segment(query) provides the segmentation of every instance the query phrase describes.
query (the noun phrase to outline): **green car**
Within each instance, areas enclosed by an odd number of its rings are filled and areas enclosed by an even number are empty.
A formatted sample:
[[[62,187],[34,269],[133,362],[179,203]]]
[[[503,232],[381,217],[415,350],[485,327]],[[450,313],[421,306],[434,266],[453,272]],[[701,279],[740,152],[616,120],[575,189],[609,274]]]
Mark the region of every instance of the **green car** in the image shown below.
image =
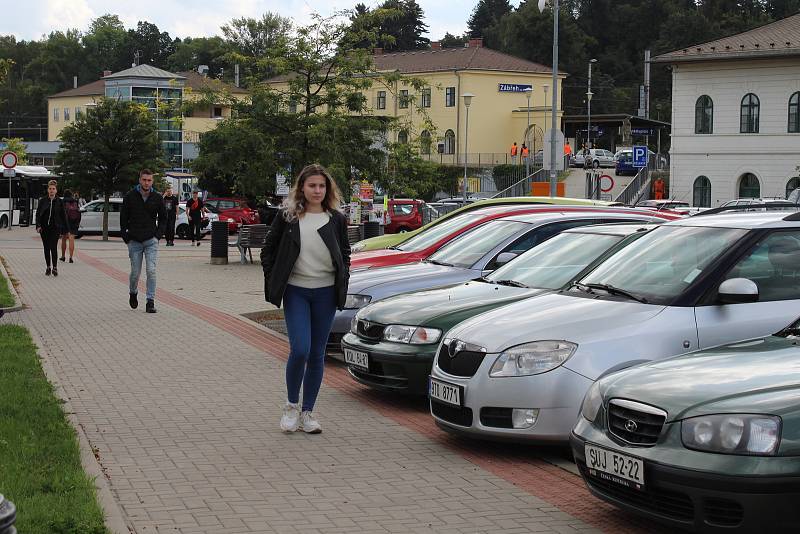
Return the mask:
[[[509,204],[546,204],[569,205],[594,205],[607,206],[622,205],[615,202],[557,197],[531,197],[492,198],[475,202],[450,212],[413,231],[402,233],[384,235],[362,240],[352,245],[352,252],[359,252],[389,248],[398,244],[455,215],[487,206]]]
[[[501,306],[562,288],[617,250],[645,234],[654,225],[630,224],[610,224],[599,226],[585,226],[566,230],[524,253],[485,277],[462,284],[400,295],[378,301],[361,309],[354,318],[350,333],[345,334],[341,344],[351,376],[360,383],[380,389],[426,396],[431,368],[442,334],[466,319]]]
[[[591,493],[617,506],[680,529],[704,532],[800,532],[800,409],[800,320],[773,336],[745,341],[629,368],[602,378],[588,391],[570,441],[574,458]]]

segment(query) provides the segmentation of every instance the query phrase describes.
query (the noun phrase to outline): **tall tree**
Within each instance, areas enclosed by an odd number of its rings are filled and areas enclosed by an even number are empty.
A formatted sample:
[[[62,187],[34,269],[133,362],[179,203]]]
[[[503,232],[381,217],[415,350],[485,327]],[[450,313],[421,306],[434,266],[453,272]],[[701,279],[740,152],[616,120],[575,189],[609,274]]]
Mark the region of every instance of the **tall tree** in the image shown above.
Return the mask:
[[[128,36],[123,24],[117,15],[106,14],[93,20],[90,25],[89,30],[83,37],[82,41],[86,51],[86,59],[93,69],[101,73],[104,70],[119,71],[130,67],[133,61],[133,51],[129,45]]]
[[[440,42],[441,48],[447,48],[462,47],[468,42],[469,38],[468,32],[463,35],[459,36],[455,36],[446,31],[445,36],[441,38]]]
[[[232,76],[233,72],[231,65],[224,57],[228,51],[227,45],[220,36],[194,38],[188,37],[182,41],[176,40],[173,53],[168,57],[165,63],[166,71],[177,72],[194,70],[200,65],[208,65],[210,76],[218,77],[223,68],[226,75]]]
[[[281,46],[282,42],[287,39],[292,26],[292,20],[267,11],[260,19],[244,17],[232,20],[221,28],[229,50],[224,59],[230,64],[241,64],[245,72],[244,76],[247,82],[274,75],[274,71],[270,70],[268,56],[271,50]]]
[[[483,37],[484,31],[499,21],[504,16],[512,12],[512,7],[508,0],[479,0],[472,13],[468,21],[468,28],[470,37],[475,38]]]
[[[424,20],[425,16],[422,7],[414,0],[385,0],[381,6],[386,12],[386,16],[381,28],[381,34],[393,36],[395,42],[386,44],[387,50],[402,51],[425,49],[429,47],[430,40],[422,35],[427,32],[428,27]]]
[[[161,32],[156,25],[145,21],[139,21],[136,29],[129,29],[127,32],[127,45],[132,53],[139,53],[139,64],[150,64],[161,68],[165,68],[168,57],[175,52],[175,42],[170,36],[168,32]]]

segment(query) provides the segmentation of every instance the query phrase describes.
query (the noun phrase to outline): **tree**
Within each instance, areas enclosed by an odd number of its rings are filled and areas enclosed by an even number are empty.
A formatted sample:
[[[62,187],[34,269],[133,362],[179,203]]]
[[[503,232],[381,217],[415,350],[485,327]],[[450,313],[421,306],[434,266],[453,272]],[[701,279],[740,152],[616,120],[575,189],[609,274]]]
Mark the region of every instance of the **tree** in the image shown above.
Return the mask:
[[[4,149],[15,153],[17,157],[17,163],[20,165],[25,165],[28,163],[27,152],[23,139],[19,138],[3,138],[2,141],[5,145]]]
[[[103,220],[103,240],[108,239],[108,203],[112,193],[123,191],[134,184],[140,170],[144,168],[155,170],[160,167],[161,148],[158,138],[154,119],[145,106],[134,102],[111,99],[102,99],[99,104],[62,130],[60,137],[62,142],[61,149],[56,158],[60,173],[70,185],[86,191],[94,190],[102,194],[105,200]]]
[[[136,29],[129,29],[127,32],[127,43],[130,53],[138,52],[140,54],[139,59],[139,64],[149,64],[162,68],[166,67],[167,60],[175,51],[175,41],[170,37],[168,32],[161,32],[156,25],[145,21],[139,21]]]
[[[230,52],[225,56],[228,63],[233,64],[240,63],[247,72],[245,77],[254,79],[268,77],[275,73],[269,69],[269,61],[264,61],[270,51],[280,46],[287,37],[292,25],[292,20],[267,11],[260,19],[244,17],[232,20],[221,28]]]
[[[439,182],[439,176],[437,164],[421,158],[415,145],[407,143],[394,143],[389,146],[388,161],[388,169],[385,175],[380,178],[378,182],[382,189],[391,197],[399,195],[415,198],[429,197],[438,190]]]
[[[485,30],[498,22],[504,16],[512,12],[512,8],[508,0],[479,0],[472,13],[468,22],[469,35],[473,38],[478,38],[482,37]]]
[[[93,20],[90,25],[88,33],[84,35],[82,41],[86,51],[84,56],[89,64],[99,75],[104,70],[119,71],[130,67],[134,59],[133,52],[128,45],[128,35],[123,24],[117,15],[106,14]]]
[[[461,36],[455,36],[447,32],[444,37],[440,40],[440,44],[442,48],[459,48],[464,46],[468,42],[469,38],[469,34],[465,34]]]
[[[200,65],[207,65],[209,69],[209,76],[218,76],[223,68],[226,74],[233,74],[233,69],[224,57],[228,50],[224,40],[219,36],[194,38],[188,37],[182,41],[177,38],[174,45],[174,52],[166,59],[165,69],[172,72],[195,70]]]
[[[428,32],[428,27],[424,20],[424,11],[415,0],[385,0],[381,7],[385,11],[384,18],[381,28],[381,35],[393,36],[393,43],[387,43],[386,49],[392,51],[404,51],[424,49],[429,48],[430,40],[422,35]]]

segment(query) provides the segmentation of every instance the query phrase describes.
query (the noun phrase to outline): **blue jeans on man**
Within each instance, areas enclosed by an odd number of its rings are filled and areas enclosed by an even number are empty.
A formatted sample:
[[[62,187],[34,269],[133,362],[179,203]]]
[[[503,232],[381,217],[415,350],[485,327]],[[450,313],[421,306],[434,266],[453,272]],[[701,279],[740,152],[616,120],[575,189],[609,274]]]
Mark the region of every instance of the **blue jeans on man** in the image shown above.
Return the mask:
[[[138,283],[142,269],[143,257],[146,264],[146,297],[148,301],[154,300],[156,289],[156,270],[158,251],[158,240],[154,237],[143,242],[131,240],[128,244],[128,249],[131,266],[131,270],[129,280],[129,290],[132,295],[138,294]]]

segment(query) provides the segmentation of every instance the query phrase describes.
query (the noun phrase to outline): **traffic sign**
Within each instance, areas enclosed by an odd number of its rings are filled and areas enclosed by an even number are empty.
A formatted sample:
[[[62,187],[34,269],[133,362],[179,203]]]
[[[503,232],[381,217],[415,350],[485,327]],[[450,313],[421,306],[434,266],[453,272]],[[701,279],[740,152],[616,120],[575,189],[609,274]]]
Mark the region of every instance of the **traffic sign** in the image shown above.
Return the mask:
[[[555,167],[551,166],[552,142],[552,130],[548,129],[544,135],[543,160],[543,168],[547,169],[564,170],[564,149],[565,137],[563,132],[559,130],[556,130],[556,147],[555,151],[556,157]]]
[[[16,172],[14,168],[4,168],[3,171],[3,177],[6,178],[13,178],[16,176]]]
[[[8,168],[12,168],[16,167],[18,159],[16,153],[9,151],[5,151],[0,158],[0,161],[4,167]]]
[[[599,181],[600,179],[600,188],[601,192],[606,193],[610,192],[614,188],[615,183],[614,179],[609,175],[605,174],[600,176]]]
[[[648,156],[648,150],[646,146],[633,146],[633,166],[641,168],[647,166]]]

